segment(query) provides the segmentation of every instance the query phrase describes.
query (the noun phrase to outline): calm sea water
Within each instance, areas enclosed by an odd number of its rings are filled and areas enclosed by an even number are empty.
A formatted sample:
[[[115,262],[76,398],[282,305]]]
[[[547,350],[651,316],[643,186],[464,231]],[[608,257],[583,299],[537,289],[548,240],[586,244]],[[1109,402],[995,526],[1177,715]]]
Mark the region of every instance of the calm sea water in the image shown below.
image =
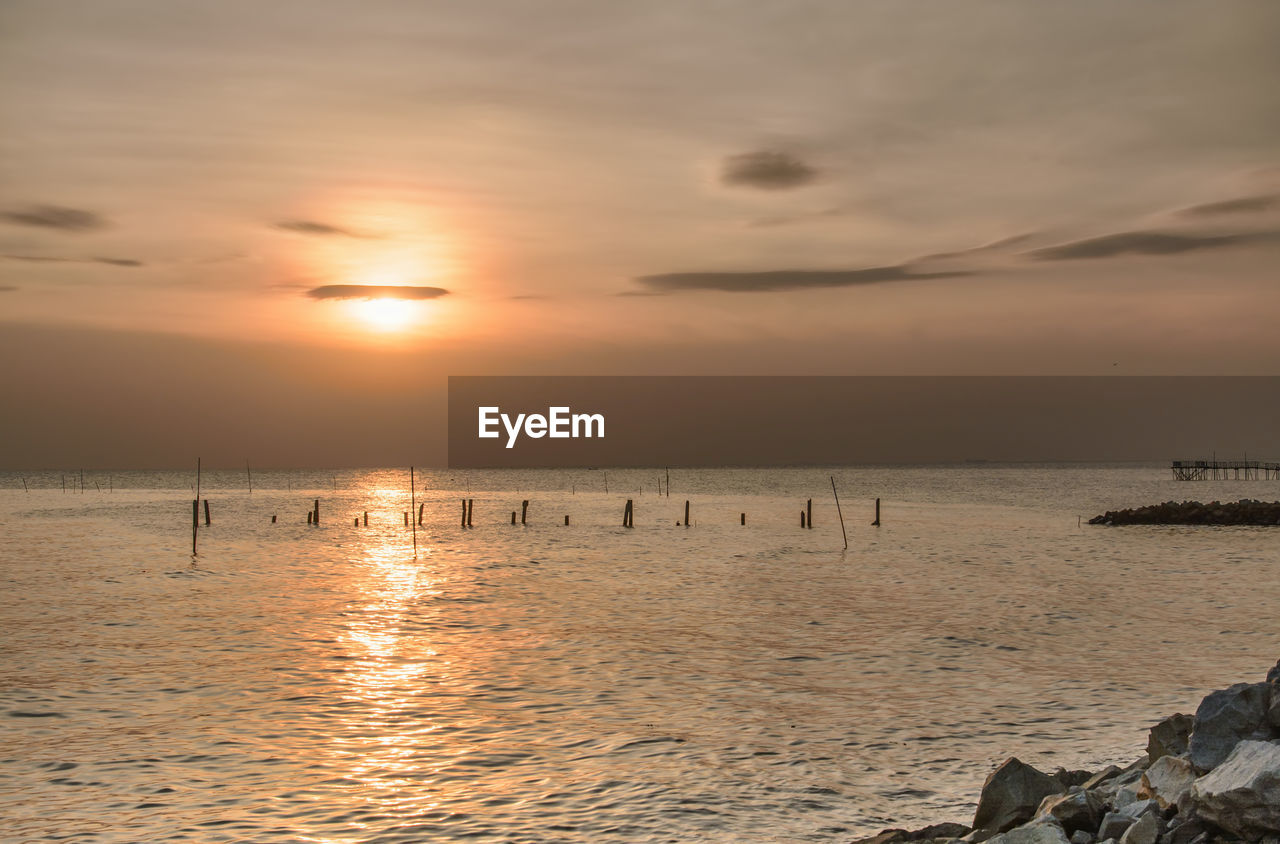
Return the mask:
[[[1174,483],[1159,466],[977,466],[835,469],[850,541],[843,545],[826,470],[673,471],[670,498],[655,494],[661,471],[608,471],[570,472],[419,473],[418,502],[426,502],[416,558],[402,514],[410,509],[407,471],[256,472],[251,496],[242,471],[203,473],[214,524],[201,530],[199,557],[190,556],[191,473],[91,472],[83,493],[61,490],[61,475],[0,475],[0,837],[7,841],[838,841],[891,825],[968,819],[987,770],[1010,753],[1044,767],[1130,762],[1145,749],[1145,726],[1174,711],[1189,711],[1208,689],[1260,677],[1280,654],[1280,528],[1094,528],[1076,521],[1110,508],[1181,498],[1280,497],[1275,482]],[[474,498],[474,528],[460,528],[461,497]],[[799,529],[799,510],[813,497],[815,529]],[[635,529],[620,527],[625,498],[635,499]],[[528,499],[529,524],[512,528],[510,513]],[[321,498],[321,526],[305,524],[313,498]],[[883,526],[870,526],[874,497],[883,498]],[[689,498],[694,525],[677,526]]]

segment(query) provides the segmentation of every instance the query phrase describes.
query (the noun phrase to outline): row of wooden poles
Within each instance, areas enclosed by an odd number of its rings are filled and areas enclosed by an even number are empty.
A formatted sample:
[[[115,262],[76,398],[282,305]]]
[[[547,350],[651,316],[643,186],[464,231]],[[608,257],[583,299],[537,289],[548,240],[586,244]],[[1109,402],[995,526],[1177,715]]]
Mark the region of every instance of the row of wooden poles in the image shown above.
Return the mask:
[[[193,503],[193,531],[198,530],[201,504],[203,502],[204,526],[211,526],[209,499],[195,499]],[[474,499],[461,499],[461,526],[467,528],[473,527]],[[812,507],[812,499],[808,499],[805,508],[800,511],[800,528],[813,529]],[[518,513],[520,525],[527,525],[529,500],[522,500],[520,511],[511,510],[511,524],[516,526]],[[627,498],[624,508],[622,526],[628,528],[634,528],[634,501]],[[320,499],[316,498],[307,513],[307,525],[320,526]],[[687,527],[691,525],[691,501],[686,499],[684,509],[684,520],[676,524]],[[362,517],[358,516],[353,519],[353,527],[368,526],[369,512],[364,510]],[[416,522],[413,526],[422,526],[425,513],[425,502],[417,506]],[[875,500],[875,518],[871,525],[880,527],[880,498]],[[404,526],[410,526],[411,511],[403,511]],[[740,524],[746,526],[747,513],[740,512]],[[564,514],[564,525],[570,525],[570,515]],[[271,523],[277,523],[277,515],[272,514]]]
[[[411,507],[417,510],[416,519],[410,519],[412,509],[403,513],[404,525],[412,528],[415,556],[417,551],[416,528],[422,525],[425,511],[425,502],[417,505],[416,496],[415,468],[411,466]],[[192,503],[192,554],[197,554],[201,501],[200,493],[201,463],[199,457],[197,461],[196,497]],[[463,498],[461,502],[461,514],[460,525],[465,528],[473,527],[474,498]],[[634,528],[634,499],[627,499],[624,506],[622,527]],[[800,527],[808,529],[813,528],[812,501],[810,497],[800,515]],[[320,526],[320,499],[316,498],[307,513],[307,525]],[[833,476],[831,483],[846,549],[848,541],[837,491]],[[519,514],[519,524],[526,526],[530,501],[526,499],[521,502]],[[684,500],[684,521],[676,523],[687,527],[691,525],[691,500]],[[353,518],[353,527],[368,526],[369,512],[364,510],[362,517]],[[204,523],[207,528],[211,524],[209,501],[203,498]],[[873,526],[880,526],[880,499],[876,498]],[[746,526],[746,512],[741,512],[740,524]],[[516,525],[517,511],[511,512],[511,524]],[[564,526],[570,525],[570,517],[567,513],[564,517]],[[273,514],[270,523],[277,524],[277,515]]]

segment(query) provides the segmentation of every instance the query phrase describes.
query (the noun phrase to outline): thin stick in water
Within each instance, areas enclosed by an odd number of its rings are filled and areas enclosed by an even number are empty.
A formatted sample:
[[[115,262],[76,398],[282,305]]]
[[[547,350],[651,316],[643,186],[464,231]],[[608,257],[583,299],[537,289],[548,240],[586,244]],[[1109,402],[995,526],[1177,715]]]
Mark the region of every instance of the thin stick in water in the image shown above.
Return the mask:
[[[416,494],[415,469],[411,465],[411,509],[416,508]],[[417,558],[417,553],[416,530],[417,522],[413,520],[412,525],[413,539],[414,557]],[[422,517],[419,514],[419,519]]]
[[[835,483],[834,476],[830,478],[839,518],[842,530],[842,535],[844,539],[844,549],[847,550],[848,546],[848,542],[839,501]]]

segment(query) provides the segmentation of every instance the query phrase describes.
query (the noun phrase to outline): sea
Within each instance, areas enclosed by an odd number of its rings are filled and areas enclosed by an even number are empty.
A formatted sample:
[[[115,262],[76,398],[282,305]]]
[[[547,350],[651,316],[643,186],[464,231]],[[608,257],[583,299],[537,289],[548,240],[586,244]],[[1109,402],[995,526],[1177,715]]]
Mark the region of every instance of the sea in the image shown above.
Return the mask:
[[[202,470],[197,553],[191,553],[196,470],[0,473],[0,840],[102,842],[846,842],[885,828],[970,820],[985,776],[1010,755],[1048,771],[1130,763],[1144,752],[1148,726],[1175,712],[1192,712],[1207,691],[1261,678],[1280,654],[1280,527],[1093,527],[1087,519],[1108,509],[1187,499],[1280,498],[1276,481],[1175,482],[1165,464],[968,464],[926,466],[412,472],[408,469],[270,471]],[[635,527],[622,526],[628,499]]]

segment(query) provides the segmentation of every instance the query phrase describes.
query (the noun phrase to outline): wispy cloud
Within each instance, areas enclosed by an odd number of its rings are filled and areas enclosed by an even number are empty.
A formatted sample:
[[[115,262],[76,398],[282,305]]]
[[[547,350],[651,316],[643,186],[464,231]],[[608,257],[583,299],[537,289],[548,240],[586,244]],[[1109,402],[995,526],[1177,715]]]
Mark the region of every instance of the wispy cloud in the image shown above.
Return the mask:
[[[1254,232],[1227,234],[1199,234],[1150,231],[1129,231],[1089,238],[1034,250],[1024,254],[1036,261],[1060,261],[1114,257],[1126,255],[1167,255],[1222,248],[1276,239],[1276,232]]]
[[[1011,236],[977,246],[959,250],[929,254],[921,257],[920,261],[948,259],[1000,251],[1024,243],[1037,235],[1031,232]]]
[[[1265,212],[1280,208],[1280,194],[1268,194],[1256,195],[1190,206],[1177,212],[1180,216],[1193,217],[1207,217]]]
[[[340,237],[363,238],[370,236],[342,227],[317,221],[296,219],[273,222],[272,227],[281,230],[301,234],[325,237],[336,236]]]
[[[11,285],[0,285],[0,293],[7,292],[13,292],[19,289],[17,286]]]
[[[58,256],[40,256],[13,254],[7,254],[0,257],[9,260],[38,263],[102,264],[111,266],[133,268],[146,266],[143,262],[135,259],[104,257],[77,258]]]
[[[316,300],[385,299],[423,300],[438,298],[449,294],[448,289],[428,286],[371,285],[325,285],[309,289],[305,295]]]
[[[637,278],[637,282],[656,292],[672,292],[694,290],[707,290],[731,292],[764,292],[816,288],[834,288],[919,280],[962,277],[972,275],[967,271],[929,272],[912,272],[908,264],[845,270],[783,270],[744,272],[693,272],[650,275]]]
[[[767,190],[784,190],[800,187],[815,181],[819,175],[817,169],[792,154],[775,150],[760,150],[728,156],[723,163],[721,180],[726,185]]]
[[[88,210],[52,205],[33,205],[23,208],[6,210],[0,213],[0,220],[9,224],[51,229],[68,232],[83,232],[104,228],[107,224],[106,219],[94,212]]]

